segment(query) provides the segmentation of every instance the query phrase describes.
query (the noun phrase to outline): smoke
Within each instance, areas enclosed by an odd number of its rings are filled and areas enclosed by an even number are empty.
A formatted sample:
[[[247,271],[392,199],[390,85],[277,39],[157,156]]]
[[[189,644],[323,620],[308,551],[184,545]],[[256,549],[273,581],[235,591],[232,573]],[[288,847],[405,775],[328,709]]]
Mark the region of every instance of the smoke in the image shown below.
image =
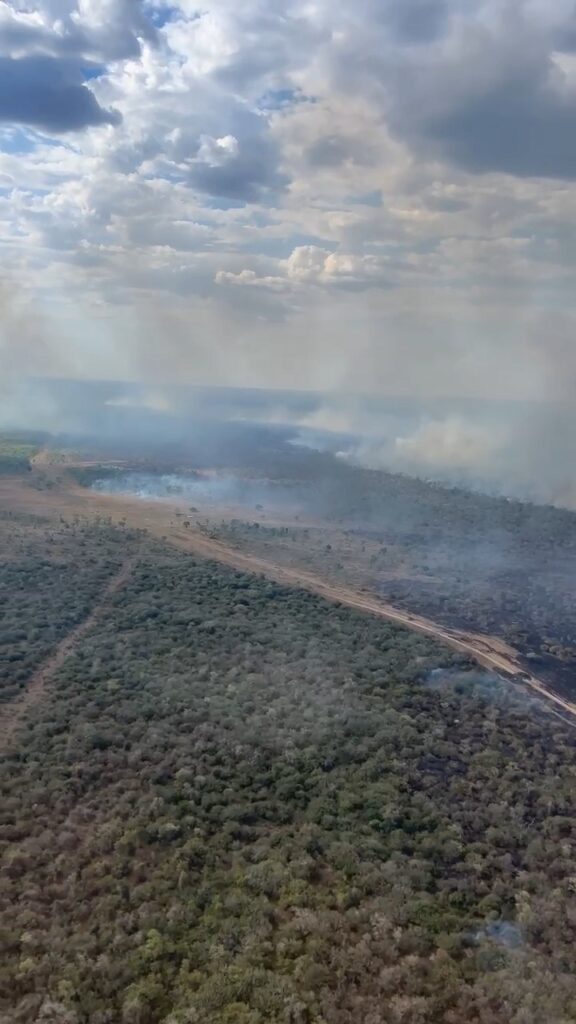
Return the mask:
[[[484,694],[498,695],[502,692],[507,692],[500,676],[493,672],[476,669],[452,669],[441,667],[430,670],[424,680],[424,684],[431,689],[440,690],[448,689],[462,692],[473,689],[477,692]]]
[[[288,505],[297,510],[296,495],[292,489],[267,481],[241,477],[228,473],[192,474],[127,472],[102,476],[92,483],[92,489],[100,493],[128,495],[145,500],[169,500],[180,503],[186,502],[196,506],[211,504],[227,504],[253,511],[257,505],[263,509],[281,505],[285,510]]]
[[[418,423],[412,431],[398,436],[364,438],[338,453],[340,458],[374,469],[393,469],[416,475],[441,475],[453,478],[456,474],[474,477],[481,475],[488,476],[495,466],[498,455],[503,449],[504,439],[501,431],[495,428],[471,422],[458,415],[449,415],[441,419],[429,419]]]
[[[395,438],[395,452],[399,460],[413,466],[418,470],[424,466],[472,471],[486,471],[490,465],[495,453],[501,448],[498,437],[491,433],[488,429],[468,424],[460,417],[452,416],[440,421],[433,421],[423,424],[410,436]]]
[[[495,672],[475,668],[466,670],[442,668],[432,669],[423,680],[425,686],[433,690],[448,691],[457,695],[469,694],[485,703],[507,710],[516,710],[538,715],[550,714],[550,705],[543,699],[516,684],[504,679]]]
[[[33,310],[29,294],[23,289],[17,287],[14,280],[5,275],[0,285],[0,428],[33,429],[53,430],[58,420],[58,408],[48,388],[29,380],[28,375],[33,367],[39,374],[57,372],[62,365],[57,345],[41,316]]]
[[[174,411],[174,402],[167,394],[156,391],[140,394],[126,394],[110,398],[105,401],[105,406],[114,408],[137,409],[148,410],[154,413],[168,413]]]
[[[490,922],[482,928],[476,931],[473,936],[478,942],[487,939],[496,945],[511,951],[521,949],[525,945],[521,929],[514,922],[500,920]]]
[[[123,437],[127,429],[148,443],[158,431],[166,441],[183,439],[190,420],[261,426],[273,432],[285,429],[291,444],[331,455],[345,463],[374,470],[386,470],[508,497],[576,509],[576,411],[567,404],[440,400],[421,401],[405,399],[232,388],[206,389],[165,384],[156,364],[157,373],[140,373],[147,360],[133,368],[133,374],[143,376],[142,383],[120,384],[111,380],[105,389],[91,380],[71,385],[83,353],[95,347],[94,339],[79,338],[75,363],[70,363],[68,341],[55,338],[55,323],[27,309],[24,293],[10,294],[5,284],[0,293],[0,429],[38,429],[59,434]],[[175,337],[163,349],[167,365],[178,365],[183,355],[182,338]],[[46,376],[29,378],[29,371],[37,367],[44,373],[59,371],[71,384],[67,391],[56,378]],[[126,345],[124,364],[129,366],[130,343]],[[150,333],[141,353],[153,344]]]
[[[513,498],[576,509],[576,411],[567,404],[522,403],[440,400],[426,402],[368,397],[352,399],[333,395],[320,399],[319,407],[312,413],[291,418],[294,428],[293,443],[333,454],[342,461],[369,469],[391,471]]]

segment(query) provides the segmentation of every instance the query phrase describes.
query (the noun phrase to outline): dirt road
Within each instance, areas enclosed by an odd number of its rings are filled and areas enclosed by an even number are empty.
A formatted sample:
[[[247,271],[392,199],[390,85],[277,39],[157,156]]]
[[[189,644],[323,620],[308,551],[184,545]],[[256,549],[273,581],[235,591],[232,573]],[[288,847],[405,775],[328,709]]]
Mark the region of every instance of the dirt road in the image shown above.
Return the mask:
[[[457,651],[472,658],[482,667],[512,679],[512,681],[536,692],[538,696],[550,702],[561,712],[564,721],[567,714],[576,720],[576,705],[552,691],[536,677],[524,671],[519,653],[497,637],[451,629],[426,618],[397,608],[377,598],[357,592],[351,588],[330,583],[302,570],[277,565],[267,560],[235,550],[190,528],[186,531],[173,529],[166,539],[174,545],[200,556],[223,562],[235,568],[260,574],[274,581],[308,590],[326,599],[385,619],[407,628],[438,639]]]
[[[111,598],[128,580],[133,568],[133,560],[127,560],[116,575],[109,581],[100,598],[87,617],[81,622],[62,640],[53,653],[33,674],[22,696],[6,704],[0,705],[0,753],[5,751],[26,712],[42,698],[46,685],[57,670],[61,667],[85,634],[89,631],[107,607]]]
[[[0,483],[0,503],[28,512],[32,511],[51,516],[71,514],[90,517],[106,516],[115,522],[123,522],[132,527],[144,529],[153,536],[194,555],[219,561],[237,569],[260,574],[273,581],[307,590],[327,599],[385,619],[442,641],[453,649],[474,659],[480,666],[504,676],[512,682],[530,690],[549,703],[550,710],[555,710],[564,720],[576,718],[576,705],[551,690],[535,676],[525,671],[520,653],[497,637],[449,628],[422,616],[400,609],[373,596],[342,585],[330,583],[317,575],[295,567],[287,567],[236,549],[208,536],[193,525],[184,528],[181,521],[175,522],[170,503],[148,501],[123,495],[104,495],[75,485],[69,481],[58,490],[34,491],[24,482],[13,481],[8,485]]]

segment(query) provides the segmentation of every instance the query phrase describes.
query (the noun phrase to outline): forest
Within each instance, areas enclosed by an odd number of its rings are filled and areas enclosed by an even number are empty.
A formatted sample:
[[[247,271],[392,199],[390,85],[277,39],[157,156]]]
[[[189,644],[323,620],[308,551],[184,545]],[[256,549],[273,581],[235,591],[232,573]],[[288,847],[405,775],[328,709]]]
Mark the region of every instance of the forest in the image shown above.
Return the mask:
[[[113,531],[96,529],[80,522],[64,521],[55,528],[44,529],[41,522],[4,513],[0,517],[0,547],[3,556],[0,562],[0,703],[14,699],[26,686],[32,673],[71,629],[85,618],[106,582],[118,568],[125,552],[125,537]]]
[[[33,635],[40,607],[31,569],[38,556],[60,565],[65,587],[73,566],[92,565],[95,575],[83,577],[79,600],[90,603],[114,566],[129,557],[132,574],[25,715],[2,763],[2,1024],[448,1024],[566,1024],[576,1018],[574,947],[576,936],[576,753],[573,730],[509,683],[488,676],[431,640],[314,596],[172,550],[132,530],[79,522],[49,527],[54,543],[43,546],[40,522],[10,524],[19,541],[9,572],[23,571],[21,588],[5,587],[3,609]],[[53,630],[61,613],[50,574],[43,569],[37,580]],[[22,639],[7,637],[5,649],[20,652]],[[54,631],[42,643],[58,641]]]

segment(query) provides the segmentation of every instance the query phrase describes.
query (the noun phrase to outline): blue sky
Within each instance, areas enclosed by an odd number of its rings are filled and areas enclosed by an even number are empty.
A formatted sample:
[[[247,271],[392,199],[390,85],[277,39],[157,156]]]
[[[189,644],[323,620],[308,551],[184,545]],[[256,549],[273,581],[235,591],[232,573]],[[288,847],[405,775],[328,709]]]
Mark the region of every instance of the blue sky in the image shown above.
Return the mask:
[[[3,264],[1,369],[98,377],[375,391],[381,393],[570,398],[574,390],[576,177],[576,19],[572,0],[356,0],[259,0],[162,3],[133,0],[41,0],[36,4],[0,2],[0,242]]]

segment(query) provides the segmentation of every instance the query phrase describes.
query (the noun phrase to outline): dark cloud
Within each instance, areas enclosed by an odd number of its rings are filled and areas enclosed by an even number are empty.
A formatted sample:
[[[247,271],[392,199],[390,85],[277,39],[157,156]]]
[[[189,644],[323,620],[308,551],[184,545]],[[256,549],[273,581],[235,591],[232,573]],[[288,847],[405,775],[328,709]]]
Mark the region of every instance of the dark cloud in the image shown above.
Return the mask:
[[[187,166],[186,181],[195,188],[215,198],[237,201],[241,203],[263,200],[283,190],[288,181],[279,169],[280,156],[278,146],[268,133],[265,120],[243,109],[233,100],[223,105],[219,97],[211,108],[212,93],[207,93],[206,115],[177,133],[166,154],[174,164],[174,172],[179,174],[183,165]]]
[[[52,24],[50,10],[41,12],[45,16],[35,24],[21,18],[15,9],[4,16],[0,33],[0,121],[28,125],[55,133],[75,131],[101,124],[117,124],[121,119],[118,112],[102,108],[86,83],[87,79],[102,72],[110,61],[139,58],[142,39],[155,46],[158,40],[157,30],[147,17],[141,0],[117,0],[113,5],[95,0],[88,22],[83,24],[76,18],[74,9],[55,9],[58,19]]]
[[[444,32],[448,18],[449,12],[448,4],[442,0],[395,0],[384,7],[383,16],[399,42],[417,43],[425,43],[437,38]]]
[[[554,47],[558,52],[565,53],[571,53],[576,52],[576,5],[575,7],[572,16],[566,23],[557,28],[554,37]]]
[[[550,4],[549,8],[497,0],[358,0],[360,7],[353,19],[345,21],[329,60],[338,88],[376,102],[388,127],[396,137],[409,144],[419,157],[445,161],[471,173],[502,172],[521,177],[545,177],[568,180],[576,179],[576,86],[572,71],[557,58],[560,51],[571,52],[576,48],[576,16]]]
[[[226,198],[250,202],[265,199],[267,195],[280,191],[287,185],[287,180],[278,169],[278,154],[274,145],[263,137],[251,137],[247,136],[242,138],[236,153],[218,163],[201,160],[192,164],[189,179],[191,184],[198,189],[215,197]]]
[[[469,208],[470,204],[469,200],[453,198],[448,196],[436,196],[432,195],[423,197],[423,202],[426,207],[431,210],[442,213],[456,213],[461,212]]]
[[[401,102],[392,123],[400,133],[418,146],[428,146],[438,155],[469,171],[476,172],[500,171],[521,177],[536,176],[565,179],[576,179],[576,97],[559,95],[537,72],[490,83],[481,95],[460,98],[456,92],[451,103],[439,112],[427,110],[425,104],[419,104],[419,109],[407,111]]]
[[[306,151],[306,159],[308,164],[313,167],[324,168],[336,168],[347,162],[362,166],[373,166],[377,159],[377,149],[371,142],[355,137],[335,134],[321,136],[310,145]]]
[[[119,112],[102,108],[91,91],[82,82],[81,72],[77,64],[50,57],[28,57],[18,59],[0,58],[0,121],[17,124],[24,124],[57,133],[75,131],[91,126],[103,124],[117,124],[121,120]]]
[[[141,52],[141,39],[145,39],[150,45],[158,45],[158,31],[148,17],[140,0],[116,0],[111,10],[102,10],[102,24],[83,25],[64,12],[58,20],[57,31],[48,22],[33,24],[19,19],[16,12],[3,20],[0,35],[0,53],[15,58],[38,56],[65,57],[71,59],[104,61],[137,58]]]

